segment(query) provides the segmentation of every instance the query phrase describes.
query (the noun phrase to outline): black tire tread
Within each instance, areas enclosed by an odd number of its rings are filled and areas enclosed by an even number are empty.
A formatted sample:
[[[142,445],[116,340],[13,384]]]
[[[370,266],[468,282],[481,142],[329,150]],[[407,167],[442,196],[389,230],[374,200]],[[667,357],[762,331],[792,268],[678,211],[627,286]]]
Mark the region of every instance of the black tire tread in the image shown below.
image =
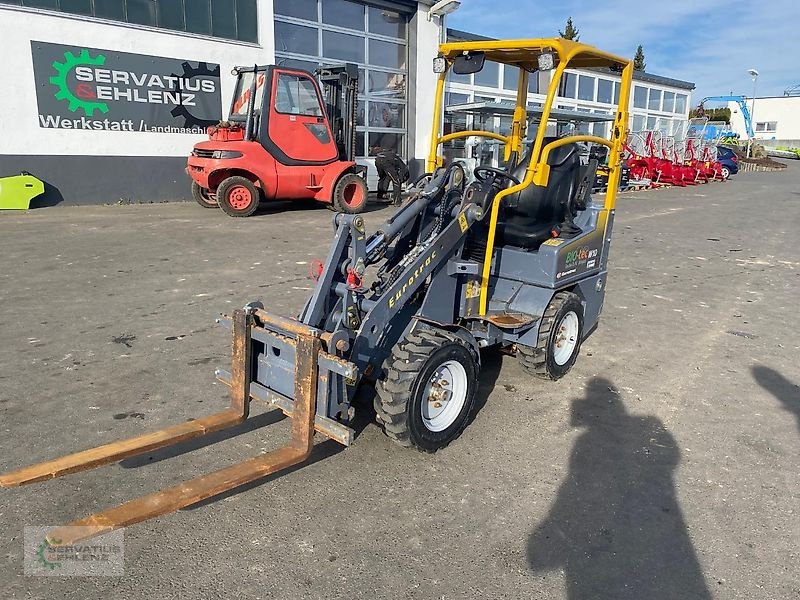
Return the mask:
[[[562,291],[555,294],[542,316],[538,334],[536,348],[517,344],[516,353],[519,364],[526,372],[540,379],[549,380],[555,379],[548,372],[546,363],[547,357],[546,351],[552,329],[554,325],[556,315],[561,307],[568,301],[573,298],[580,302],[580,297],[571,292]]]
[[[355,173],[345,173],[339,179],[334,188],[332,200],[330,207],[335,211],[347,214],[357,214],[363,212],[366,208],[368,200],[368,189],[366,183],[362,177]],[[345,203],[341,201],[343,188],[356,180],[358,180],[358,184],[362,186],[364,194],[364,201],[359,207],[355,208],[349,206]]]
[[[374,401],[375,412],[384,429],[385,434],[394,442],[404,447],[414,447],[423,452],[431,453],[437,451],[416,447],[412,441],[409,428],[407,412],[407,403],[412,394],[412,388],[418,375],[433,352],[439,349],[444,343],[455,342],[470,348],[469,344],[450,331],[420,328],[408,334],[394,346],[390,355],[385,361],[383,367],[384,377],[376,382],[376,393]],[[466,420],[458,431],[452,436],[451,441],[457,438],[469,422]]]
[[[218,208],[218,204],[215,202],[211,202],[203,196],[203,192],[208,193],[206,189],[201,187],[196,181],[192,181],[191,188],[191,193],[193,198],[201,207],[206,208]]]
[[[228,215],[232,217],[249,217],[258,209],[260,197],[259,189],[255,186],[251,180],[242,176],[231,176],[226,179],[218,186],[216,196],[219,207]],[[246,210],[242,211],[234,210],[225,199],[228,189],[235,185],[242,185],[250,188],[255,200]]]

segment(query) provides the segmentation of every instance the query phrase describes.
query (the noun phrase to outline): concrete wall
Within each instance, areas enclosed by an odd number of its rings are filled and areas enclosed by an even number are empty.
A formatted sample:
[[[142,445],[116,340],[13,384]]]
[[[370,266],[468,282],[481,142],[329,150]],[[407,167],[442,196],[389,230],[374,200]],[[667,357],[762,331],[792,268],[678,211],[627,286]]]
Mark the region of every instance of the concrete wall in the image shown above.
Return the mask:
[[[747,102],[753,116],[753,127],[755,131],[755,138],[769,146],[781,145],[794,146],[800,138],[800,97],[772,97],[768,98],[756,98],[754,108],[752,99]],[[731,111],[731,129],[740,135],[741,139],[747,139],[747,135],[743,117],[739,105],[734,102],[729,102],[728,107]],[[775,131],[757,131],[757,123],[776,123]]]
[[[0,128],[5,133],[0,138],[0,175],[10,175],[25,169],[48,182],[48,197],[39,201],[50,204],[63,200],[72,203],[92,203],[115,202],[121,199],[157,201],[188,198],[189,181],[183,172],[186,157],[194,144],[207,136],[188,134],[52,129],[40,127],[31,53],[31,40],[221,64],[222,114],[226,115],[231,101],[233,76],[229,72],[237,65],[274,62],[272,0],[259,0],[259,44],[223,41],[219,39],[66,15],[53,12],[0,5],[0,21],[3,25],[3,56],[7,58],[0,62],[0,81],[4,82],[0,103]]]

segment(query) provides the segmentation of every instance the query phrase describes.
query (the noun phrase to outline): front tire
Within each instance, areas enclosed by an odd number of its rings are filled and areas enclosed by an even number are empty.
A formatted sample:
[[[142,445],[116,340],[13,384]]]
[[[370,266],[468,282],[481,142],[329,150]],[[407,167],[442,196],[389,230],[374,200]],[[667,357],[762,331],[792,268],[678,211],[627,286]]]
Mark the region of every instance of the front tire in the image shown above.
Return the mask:
[[[539,378],[549,380],[557,380],[567,374],[574,364],[578,356],[583,335],[583,306],[578,295],[570,292],[560,292],[555,294],[541,319],[536,348],[517,344],[517,357],[520,364],[525,371]]]
[[[368,189],[366,183],[362,177],[354,173],[347,173],[342,176],[337,183],[334,189],[332,201],[332,206],[336,211],[348,214],[357,214],[363,212],[366,207],[368,198]]]
[[[192,180],[191,189],[191,193],[194,200],[201,206],[205,208],[218,208],[218,204],[214,197],[213,198],[208,189],[201,186],[196,182]]]
[[[431,453],[445,447],[459,436],[467,425],[474,407],[479,369],[478,358],[474,350],[466,341],[445,330],[420,329],[407,335],[396,344],[385,363],[383,376],[376,384],[375,410],[387,436],[398,444]]]
[[[259,206],[260,194],[253,182],[246,178],[241,176],[232,176],[227,178],[218,186],[216,195],[219,206],[226,214],[232,217],[247,217],[253,214]]]

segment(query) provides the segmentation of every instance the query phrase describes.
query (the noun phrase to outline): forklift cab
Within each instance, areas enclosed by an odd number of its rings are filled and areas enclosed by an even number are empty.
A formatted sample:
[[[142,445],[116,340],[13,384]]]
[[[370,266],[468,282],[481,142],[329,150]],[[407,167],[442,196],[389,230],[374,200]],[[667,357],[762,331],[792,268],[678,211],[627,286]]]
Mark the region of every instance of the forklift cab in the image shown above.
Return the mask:
[[[324,108],[323,99],[318,83],[310,73],[297,69],[270,66],[237,69],[237,80],[230,113],[229,122],[242,126],[245,139],[255,139],[283,164],[294,166],[300,164],[318,164],[338,159],[340,154],[335,142]]]

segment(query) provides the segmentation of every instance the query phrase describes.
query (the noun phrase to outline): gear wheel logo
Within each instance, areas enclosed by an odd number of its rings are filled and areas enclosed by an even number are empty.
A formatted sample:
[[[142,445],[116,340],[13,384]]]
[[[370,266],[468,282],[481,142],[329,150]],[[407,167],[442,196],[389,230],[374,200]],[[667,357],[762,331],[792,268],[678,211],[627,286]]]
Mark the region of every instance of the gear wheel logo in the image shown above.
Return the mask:
[[[47,551],[52,547],[46,538],[38,546],[36,551],[37,557],[37,561],[44,567],[52,570],[61,567],[62,563],[49,561],[46,555]],[[54,544],[59,544],[61,540],[54,540]]]
[[[68,51],[64,54],[65,61],[63,63],[56,61],[51,64],[57,74],[49,78],[50,83],[56,86],[58,90],[55,94],[56,99],[68,101],[69,112],[75,112],[82,108],[86,116],[91,117],[97,109],[103,114],[107,113],[109,109],[106,103],[79,98],[69,89],[67,82],[68,75],[75,67],[84,65],[93,66],[105,65],[106,56],[100,54],[95,57],[91,57],[88,50],[83,48],[78,56]]]

